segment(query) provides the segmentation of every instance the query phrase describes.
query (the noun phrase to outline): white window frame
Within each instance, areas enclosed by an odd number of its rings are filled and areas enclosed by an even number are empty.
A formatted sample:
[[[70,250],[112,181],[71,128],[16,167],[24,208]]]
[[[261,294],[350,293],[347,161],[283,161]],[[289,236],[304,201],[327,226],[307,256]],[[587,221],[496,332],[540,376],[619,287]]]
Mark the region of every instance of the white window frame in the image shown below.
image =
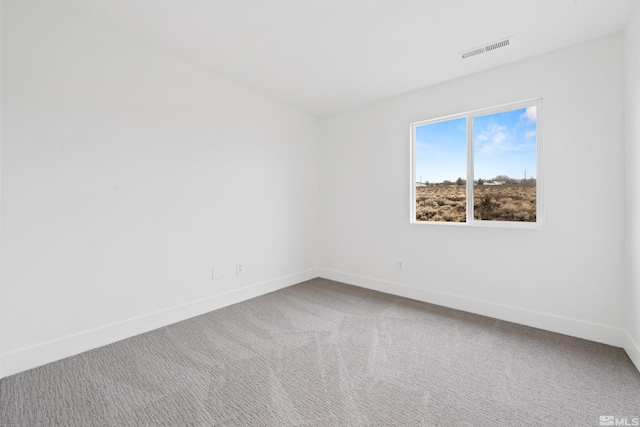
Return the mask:
[[[537,98],[462,113],[415,122],[410,124],[410,208],[410,223],[414,224],[464,226],[501,227],[512,228],[542,228],[544,217],[543,177],[543,127],[542,98]],[[484,220],[476,220],[473,215],[474,199],[473,191],[474,187],[474,138],[473,118],[483,116],[525,108],[536,106],[536,222]],[[466,222],[426,221],[416,221],[416,192],[415,149],[416,143],[415,138],[416,128],[425,125],[457,119],[466,117],[467,134],[466,139],[467,157],[466,180],[467,203],[466,210]]]

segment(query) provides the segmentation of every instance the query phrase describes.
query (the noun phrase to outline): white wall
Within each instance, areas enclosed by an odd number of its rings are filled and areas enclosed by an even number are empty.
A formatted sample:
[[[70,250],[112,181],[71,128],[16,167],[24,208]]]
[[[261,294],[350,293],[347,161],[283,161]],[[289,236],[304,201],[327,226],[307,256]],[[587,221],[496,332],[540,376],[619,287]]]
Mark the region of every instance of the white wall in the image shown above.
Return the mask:
[[[620,346],[624,339],[623,227],[624,219],[622,36],[618,34],[504,67],[432,87],[321,120],[320,183],[320,268],[323,276],[359,285]],[[411,122],[538,97],[543,97],[544,135],[545,227],[540,230],[409,224],[409,126]],[[395,270],[396,259],[404,262],[404,271]]]
[[[0,350],[3,373],[7,375],[228,304],[317,276],[318,120],[104,28],[42,3],[9,2],[4,4],[4,151],[2,161],[2,262],[0,305]],[[245,262],[245,274],[235,277],[235,262]],[[219,266],[220,280],[211,281],[211,267]]]
[[[640,172],[637,168],[640,164],[640,4],[635,9],[625,29],[625,100],[626,180],[626,242],[627,278],[628,292],[627,299],[629,303],[625,310],[628,314],[627,321],[628,341],[625,348],[640,370],[640,221]]]

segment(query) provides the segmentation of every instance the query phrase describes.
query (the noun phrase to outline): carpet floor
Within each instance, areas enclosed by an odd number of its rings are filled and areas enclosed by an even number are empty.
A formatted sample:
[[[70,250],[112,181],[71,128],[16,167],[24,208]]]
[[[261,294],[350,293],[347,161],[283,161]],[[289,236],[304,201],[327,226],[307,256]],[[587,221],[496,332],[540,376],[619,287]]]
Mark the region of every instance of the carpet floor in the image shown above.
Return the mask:
[[[601,416],[640,417],[640,374],[622,349],[321,279],[316,279],[2,379],[0,383],[0,426],[599,426]]]

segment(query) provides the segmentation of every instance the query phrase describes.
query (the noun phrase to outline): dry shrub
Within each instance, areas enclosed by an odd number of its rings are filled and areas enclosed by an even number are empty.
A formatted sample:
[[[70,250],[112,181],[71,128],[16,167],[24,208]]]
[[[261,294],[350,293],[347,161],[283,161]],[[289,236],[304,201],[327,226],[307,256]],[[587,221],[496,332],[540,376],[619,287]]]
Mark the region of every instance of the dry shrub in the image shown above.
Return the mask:
[[[437,222],[466,222],[466,191],[464,187],[418,187],[416,190],[416,220],[420,221]]]
[[[485,220],[536,222],[536,187],[506,186],[480,186],[474,188],[474,219]],[[430,187],[416,187],[416,220],[434,222],[434,221],[461,222],[466,222],[466,187]]]
[[[474,187],[474,218],[482,220],[516,221],[527,222],[536,222],[536,187],[504,186],[493,186],[491,187]]]

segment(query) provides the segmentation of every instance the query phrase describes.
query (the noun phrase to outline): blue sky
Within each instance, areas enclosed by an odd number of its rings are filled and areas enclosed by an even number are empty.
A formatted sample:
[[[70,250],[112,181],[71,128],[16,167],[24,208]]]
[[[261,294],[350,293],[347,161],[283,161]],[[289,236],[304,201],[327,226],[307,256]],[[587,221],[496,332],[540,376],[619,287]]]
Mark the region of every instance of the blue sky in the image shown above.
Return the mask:
[[[518,179],[523,178],[526,168],[527,178],[536,176],[536,113],[535,106],[506,112],[476,117],[474,121],[474,179],[489,179],[499,175],[506,175]],[[459,177],[466,179],[466,117],[420,126],[416,128],[416,181],[441,182],[446,179],[454,181]]]

